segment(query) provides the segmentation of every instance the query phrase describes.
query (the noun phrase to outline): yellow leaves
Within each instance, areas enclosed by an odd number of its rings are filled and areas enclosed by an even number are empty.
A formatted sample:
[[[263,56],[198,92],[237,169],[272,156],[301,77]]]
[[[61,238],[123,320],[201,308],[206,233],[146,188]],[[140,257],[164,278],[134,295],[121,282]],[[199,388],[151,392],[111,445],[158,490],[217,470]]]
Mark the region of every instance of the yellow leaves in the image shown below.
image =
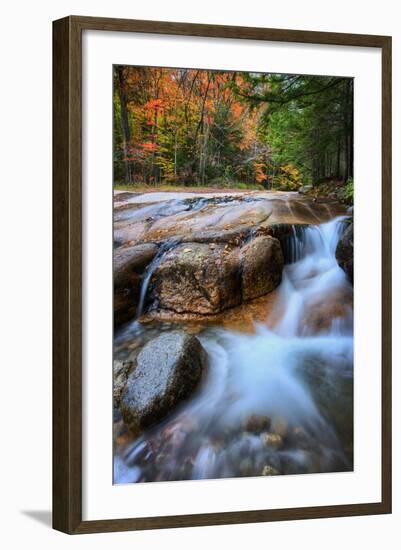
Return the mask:
[[[300,172],[297,167],[290,163],[280,166],[280,173],[276,178],[279,188],[290,190],[295,190],[299,188],[302,183],[302,176]]]
[[[294,165],[290,164],[285,164],[287,165],[282,165],[280,169],[285,174],[292,178],[292,179],[297,180],[300,178],[300,172]]]

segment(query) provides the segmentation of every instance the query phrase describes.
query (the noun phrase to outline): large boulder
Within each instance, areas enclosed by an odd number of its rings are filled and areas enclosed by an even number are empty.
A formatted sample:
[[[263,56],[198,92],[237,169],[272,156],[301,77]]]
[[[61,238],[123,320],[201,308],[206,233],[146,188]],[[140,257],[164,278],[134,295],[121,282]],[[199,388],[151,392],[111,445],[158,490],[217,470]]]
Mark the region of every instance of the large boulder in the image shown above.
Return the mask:
[[[145,243],[137,245],[117,248],[114,252],[114,324],[117,326],[129,320],[135,316],[137,304],[138,304],[143,273],[158,251],[157,245],[150,243]]]
[[[275,289],[281,281],[283,266],[283,255],[280,243],[278,239],[266,235],[257,237],[253,240],[241,248],[242,284],[242,299],[245,301],[265,295]]]
[[[150,287],[154,309],[173,312],[179,314],[213,315],[270,292],[280,284],[283,265],[283,258],[280,242],[271,236],[261,235],[241,247],[231,243],[208,243],[190,242],[180,244],[165,255],[152,276]]]
[[[175,409],[179,403],[190,396],[195,389],[201,377],[202,371],[206,364],[207,358],[206,353],[197,338],[182,331],[172,331],[163,334],[151,341],[142,349],[137,358],[136,365],[129,376],[124,390],[121,395],[121,410],[124,421],[134,434],[138,434],[144,429],[161,420]]]
[[[354,256],[353,243],[353,222],[347,228],[338,243],[336,251],[336,257],[340,267],[344,270],[351,282],[353,282],[353,260]]]
[[[241,295],[239,291],[239,258],[238,247],[232,248],[228,245],[220,244],[195,243],[191,242],[181,244],[166,254],[154,273],[151,281],[152,297],[158,308],[169,310],[179,313],[214,314],[241,303]]]

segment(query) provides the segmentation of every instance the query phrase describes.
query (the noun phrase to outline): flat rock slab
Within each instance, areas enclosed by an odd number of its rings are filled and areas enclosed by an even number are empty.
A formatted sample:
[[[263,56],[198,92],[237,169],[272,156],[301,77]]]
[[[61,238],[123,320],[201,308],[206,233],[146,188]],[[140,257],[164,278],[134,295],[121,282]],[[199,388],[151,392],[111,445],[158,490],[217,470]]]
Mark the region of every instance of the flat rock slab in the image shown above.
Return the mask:
[[[274,224],[315,224],[322,223],[346,212],[346,207],[335,202],[322,204],[307,197],[294,192],[290,193],[271,191],[255,192],[205,193],[168,192],[137,194],[120,193],[115,196],[114,223],[115,241],[122,242],[143,240],[160,242],[166,239],[179,236],[186,240],[191,240],[191,236],[201,232],[216,231],[221,233],[231,229],[248,228],[262,224],[266,226]]]

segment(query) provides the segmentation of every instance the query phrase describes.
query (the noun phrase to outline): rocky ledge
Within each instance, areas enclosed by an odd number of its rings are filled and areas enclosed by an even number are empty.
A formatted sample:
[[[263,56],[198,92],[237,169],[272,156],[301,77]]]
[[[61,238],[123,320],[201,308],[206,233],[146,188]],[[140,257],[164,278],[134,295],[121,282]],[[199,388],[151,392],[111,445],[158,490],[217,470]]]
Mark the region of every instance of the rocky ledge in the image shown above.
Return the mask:
[[[268,234],[258,234],[252,239],[246,239],[244,234],[232,238],[231,232],[225,237],[220,232],[220,239],[200,242],[164,243],[160,245],[153,243],[144,243],[116,248],[114,256],[114,321],[117,326],[135,317],[137,310],[141,289],[147,275],[149,276],[145,308],[178,314],[212,315],[271,292],[280,284],[284,261],[280,240]]]
[[[114,227],[115,242],[114,259],[114,320],[116,327],[146,312],[163,318],[192,315],[205,316],[215,315],[270,293],[280,284],[288,241],[291,237],[294,226],[305,227],[312,223],[324,222],[336,215],[344,213],[342,207],[313,204],[305,198],[286,194],[237,194],[233,196],[178,198],[170,194],[171,199],[161,204],[155,200],[157,194],[141,198],[128,193],[116,203]],[[347,272],[348,266],[341,264]]]
[[[353,223],[351,222],[348,226],[340,240],[337,246],[336,253],[336,257],[339,264],[345,272],[352,283],[353,281],[353,257],[354,259],[353,242],[354,238],[353,233]]]

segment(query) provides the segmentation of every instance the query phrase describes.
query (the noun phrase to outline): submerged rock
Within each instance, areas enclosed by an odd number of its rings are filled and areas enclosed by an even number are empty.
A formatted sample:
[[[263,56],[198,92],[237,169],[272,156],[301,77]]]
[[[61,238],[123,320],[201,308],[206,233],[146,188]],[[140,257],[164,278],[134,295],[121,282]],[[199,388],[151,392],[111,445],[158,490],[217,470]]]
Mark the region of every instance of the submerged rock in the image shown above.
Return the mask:
[[[126,384],[129,373],[132,369],[134,365],[132,361],[128,361],[114,360],[113,365],[113,395],[115,407],[119,405],[121,394]]]
[[[270,465],[265,465],[261,473],[262,476],[266,476],[279,475],[280,473],[277,469]]]
[[[353,282],[353,260],[354,256],[353,243],[354,236],[353,235],[353,222],[347,228],[338,243],[336,251],[336,257],[340,267],[344,270],[351,282]]]
[[[301,376],[307,383],[315,402],[323,416],[334,429],[337,436],[346,452],[352,449],[353,441],[353,397],[354,391],[352,365],[352,358],[339,354],[330,363],[322,357],[312,355],[306,358],[302,371]],[[330,437],[328,430],[325,436]]]
[[[158,247],[152,243],[145,243],[137,245],[118,248],[114,251],[114,324],[117,326],[127,321],[135,316],[136,308],[138,303],[143,273],[158,251]]]
[[[262,442],[264,446],[269,447],[267,448],[280,449],[284,444],[283,439],[281,435],[275,433],[265,432],[267,433],[262,433],[260,437]]]
[[[283,438],[287,437],[288,429],[288,423],[286,419],[281,416],[277,416],[272,419],[271,429],[274,433],[279,435]]]
[[[348,285],[342,288],[337,289],[330,294],[314,297],[305,303],[304,312],[300,324],[300,331],[303,336],[315,335],[321,333],[328,332],[333,328],[333,322],[344,329],[352,330],[352,318],[353,296],[352,290]]]
[[[136,366],[129,376],[124,390],[121,395],[121,409],[124,421],[133,433],[138,433],[149,426],[159,421],[173,411],[176,406],[194,391],[201,377],[202,371],[206,364],[207,356],[202,346],[197,338],[182,331],[173,331],[163,334],[151,341],[142,349],[137,358]]]
[[[244,430],[248,432],[255,433],[260,433],[269,430],[271,423],[271,417],[264,415],[251,414],[244,419],[243,426]]]

